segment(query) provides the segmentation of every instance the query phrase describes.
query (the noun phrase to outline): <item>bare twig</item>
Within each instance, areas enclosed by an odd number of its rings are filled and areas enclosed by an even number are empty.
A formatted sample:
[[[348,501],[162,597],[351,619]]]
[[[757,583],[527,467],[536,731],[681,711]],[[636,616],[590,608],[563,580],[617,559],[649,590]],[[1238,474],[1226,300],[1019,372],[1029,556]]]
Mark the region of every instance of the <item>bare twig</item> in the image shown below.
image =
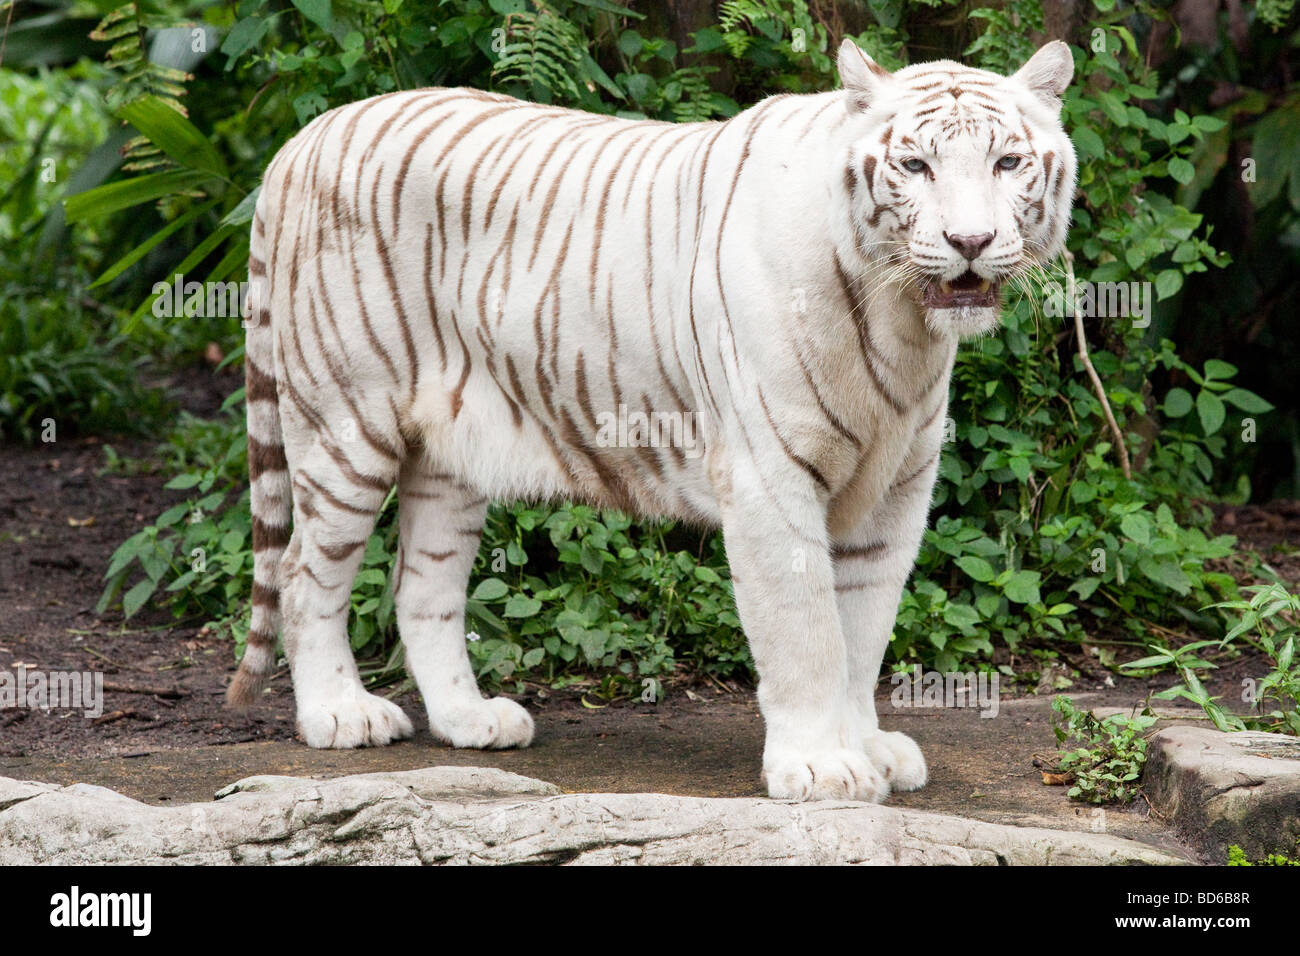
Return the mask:
[[[126,684],[104,682],[104,690],[122,693],[155,696],[162,698],[177,699],[188,695],[188,692],[174,687],[168,687]]]
[[[1082,318],[1081,309],[1073,308],[1079,356],[1091,380],[1116,444],[1122,469],[1126,479],[1131,479],[1131,464],[1122,433],[1115,418],[1102,382],[1090,359]],[[1074,278],[1072,262],[1072,254],[1067,251],[1065,257],[1069,293],[1073,296]]]

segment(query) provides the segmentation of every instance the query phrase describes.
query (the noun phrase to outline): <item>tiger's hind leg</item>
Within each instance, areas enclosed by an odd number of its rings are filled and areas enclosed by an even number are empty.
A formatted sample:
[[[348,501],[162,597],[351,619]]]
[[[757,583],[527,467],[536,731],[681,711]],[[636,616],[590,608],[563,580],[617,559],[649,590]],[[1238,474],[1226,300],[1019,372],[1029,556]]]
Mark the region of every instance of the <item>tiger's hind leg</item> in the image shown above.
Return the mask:
[[[304,448],[286,447],[293,475],[293,531],[282,565],[281,602],[284,646],[290,663],[296,700],[299,731],[309,746],[320,748],[348,748],[384,745],[413,734],[412,722],[398,706],[363,689],[347,633],[352,585],[364,554],[365,546],[394,476],[371,475],[358,472],[329,437],[323,435]]]
[[[478,549],[488,502],[449,475],[438,473],[416,452],[404,464],[399,481],[399,546],[395,579],[395,606],[408,669],[424,698],[432,734],[456,747],[477,748],[526,747],[533,741],[534,720],[523,707],[506,698],[483,699],[467,655],[464,619],[468,580]]]

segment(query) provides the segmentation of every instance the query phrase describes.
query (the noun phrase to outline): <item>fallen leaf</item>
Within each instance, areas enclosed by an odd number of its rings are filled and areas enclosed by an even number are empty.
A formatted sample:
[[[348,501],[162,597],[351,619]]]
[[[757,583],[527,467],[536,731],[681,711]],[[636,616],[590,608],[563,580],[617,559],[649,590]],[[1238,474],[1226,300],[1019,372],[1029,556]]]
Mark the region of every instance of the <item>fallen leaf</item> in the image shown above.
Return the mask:
[[[95,524],[96,519],[93,515],[82,519],[74,518],[70,516],[67,519],[68,525],[72,527],[89,527]]]

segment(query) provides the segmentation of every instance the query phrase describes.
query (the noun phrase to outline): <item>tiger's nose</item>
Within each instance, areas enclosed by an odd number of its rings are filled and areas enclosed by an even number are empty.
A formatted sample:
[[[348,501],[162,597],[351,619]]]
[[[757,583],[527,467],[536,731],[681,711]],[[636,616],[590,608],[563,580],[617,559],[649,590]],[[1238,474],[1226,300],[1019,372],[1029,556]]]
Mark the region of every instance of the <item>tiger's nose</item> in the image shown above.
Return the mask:
[[[976,235],[950,235],[945,232],[944,236],[948,243],[956,249],[969,261],[976,258],[988,247],[995,237],[995,233],[984,233]]]

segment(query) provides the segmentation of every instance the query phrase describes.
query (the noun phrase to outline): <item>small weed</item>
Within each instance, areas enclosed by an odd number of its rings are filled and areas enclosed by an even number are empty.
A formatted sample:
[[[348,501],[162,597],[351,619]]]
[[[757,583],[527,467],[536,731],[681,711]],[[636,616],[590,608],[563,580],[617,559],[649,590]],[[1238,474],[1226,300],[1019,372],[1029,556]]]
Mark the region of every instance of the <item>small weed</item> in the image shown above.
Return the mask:
[[[1059,744],[1077,743],[1082,745],[1061,755],[1058,764],[1058,771],[1073,775],[1073,785],[1068,792],[1070,798],[1094,804],[1130,803],[1139,793],[1138,783],[1147,755],[1146,733],[1158,718],[1148,712],[1127,716],[1118,714],[1099,719],[1092,712],[1078,709],[1070,698],[1059,696],[1053,700],[1053,730]]]

